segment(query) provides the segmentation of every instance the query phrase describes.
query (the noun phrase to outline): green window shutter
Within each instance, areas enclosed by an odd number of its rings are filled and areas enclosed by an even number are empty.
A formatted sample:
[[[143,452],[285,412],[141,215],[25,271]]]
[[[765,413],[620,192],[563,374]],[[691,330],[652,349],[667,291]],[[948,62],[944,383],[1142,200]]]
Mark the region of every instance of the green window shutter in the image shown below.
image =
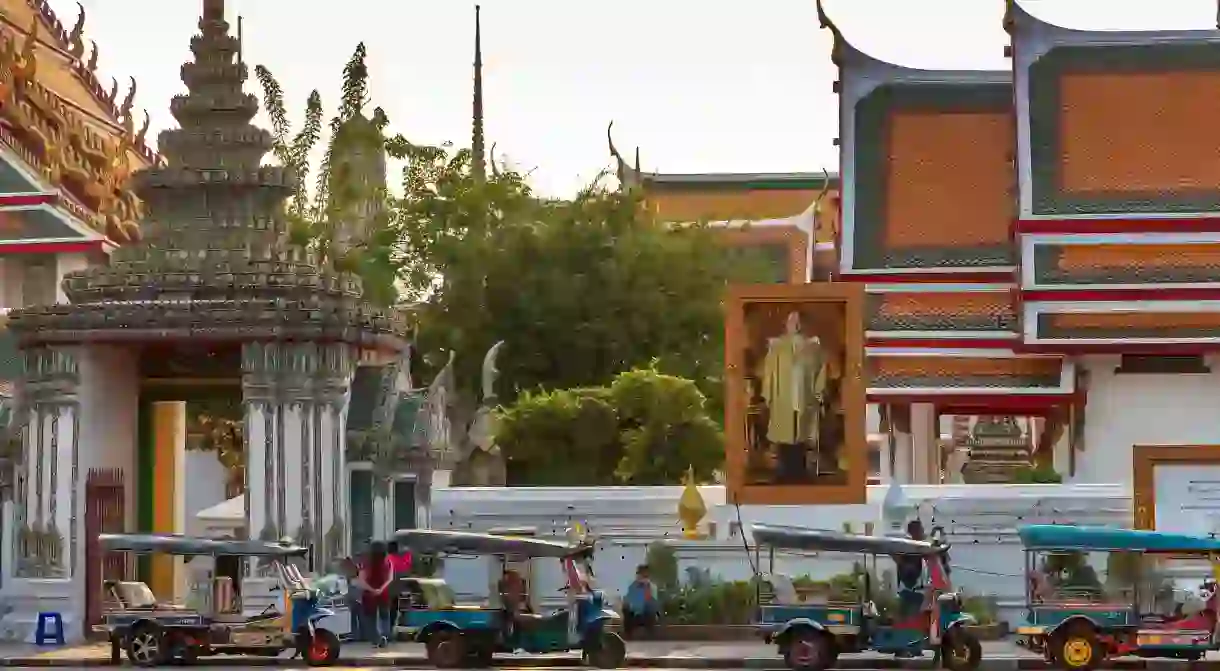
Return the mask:
[[[354,470],[350,472],[349,491],[349,507],[351,519],[351,546],[353,554],[358,554],[363,552],[372,538],[374,530],[373,499],[373,475],[371,470]]]
[[[412,529],[416,527],[416,510],[415,491],[416,483],[412,480],[399,480],[394,482],[394,521],[395,529]]]

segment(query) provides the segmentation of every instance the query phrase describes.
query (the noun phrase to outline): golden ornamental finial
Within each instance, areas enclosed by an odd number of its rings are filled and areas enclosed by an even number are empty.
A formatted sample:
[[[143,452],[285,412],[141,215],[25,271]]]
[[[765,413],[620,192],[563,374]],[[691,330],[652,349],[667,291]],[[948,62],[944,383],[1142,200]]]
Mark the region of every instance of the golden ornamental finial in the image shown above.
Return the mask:
[[[39,17],[35,15],[26,36],[20,54],[16,61],[13,74],[15,79],[22,84],[26,83],[33,79],[37,69],[36,48],[39,23]]]
[[[690,466],[684,478],[684,489],[678,503],[678,515],[683,525],[683,536],[689,539],[699,538],[698,524],[707,514],[706,504],[697,486],[693,466]]]
[[[125,125],[130,132],[130,127],[133,123],[132,111],[137,90],[137,83],[134,77],[130,77],[131,87],[120,109],[120,113],[124,120]]]
[[[77,21],[72,29],[68,39],[70,47],[70,52],[75,62],[80,62],[83,58],[85,50],[85,46],[82,38],[86,17],[85,7],[78,1],[79,12]]]
[[[145,146],[147,134],[149,130],[151,121],[148,111],[145,108],[144,113],[145,118],[141,128],[135,137],[133,144],[136,147],[141,147]]]
[[[96,41],[91,41],[92,47],[92,51],[88,62],[86,66],[87,71],[93,73],[97,70],[99,55],[99,49]]]
[[[106,97],[108,103],[112,106],[116,104],[119,87],[119,84],[116,78],[112,77],[112,86],[110,91]]]
[[[819,216],[823,213],[823,206],[825,197],[827,196],[831,187],[830,183],[831,179],[828,171],[824,167],[823,172],[823,176],[824,180],[823,187],[815,198],[814,209],[815,214]]]

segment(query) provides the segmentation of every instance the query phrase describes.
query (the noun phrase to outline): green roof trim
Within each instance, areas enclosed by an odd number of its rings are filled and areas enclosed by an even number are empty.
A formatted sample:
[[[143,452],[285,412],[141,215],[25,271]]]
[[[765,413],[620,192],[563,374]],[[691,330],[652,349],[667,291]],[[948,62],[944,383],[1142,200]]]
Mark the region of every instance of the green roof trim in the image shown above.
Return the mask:
[[[922,83],[904,83],[882,84],[857,102],[855,113],[855,183],[856,193],[853,226],[854,256],[851,263],[854,269],[873,270],[940,267],[969,268],[1012,265],[1015,261],[1015,248],[1010,244],[949,247],[908,247],[896,250],[887,249],[884,241],[889,152],[890,114],[897,110],[943,112],[1008,111],[1012,106],[1012,84],[1004,82]]]
[[[824,173],[801,173],[700,173],[686,174],[642,173],[641,178],[646,187],[669,191],[699,191],[711,189],[742,190],[762,191],[767,190],[818,190],[826,187],[827,179]],[[840,182],[839,173],[829,173],[829,180],[831,188],[837,188]]]
[[[1196,71],[1220,71],[1220,43],[1200,41],[1168,44],[1061,46],[1053,48],[1029,67],[1029,116],[1032,211],[1040,215],[1065,215],[1123,213],[1194,213],[1220,209],[1220,189],[1195,189],[1176,192],[1097,192],[1082,194],[1064,192],[1060,184],[1059,165],[1061,144],[1059,119],[1060,107],[1059,83],[1063,75],[1069,73],[1154,73]]]

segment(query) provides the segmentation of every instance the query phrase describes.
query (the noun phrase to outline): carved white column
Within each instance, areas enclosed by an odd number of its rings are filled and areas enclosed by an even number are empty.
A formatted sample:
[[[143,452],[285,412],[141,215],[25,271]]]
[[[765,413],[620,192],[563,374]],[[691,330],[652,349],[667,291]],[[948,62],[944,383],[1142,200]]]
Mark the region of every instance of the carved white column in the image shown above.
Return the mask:
[[[278,538],[281,532],[275,525],[278,520],[277,507],[278,491],[275,473],[276,435],[275,370],[278,365],[278,349],[274,344],[250,343],[243,346],[243,404],[245,419],[245,518],[247,535],[252,538]]]
[[[315,382],[315,401],[314,430],[315,457],[312,461],[317,483],[315,490],[315,527],[320,549],[317,558],[321,564],[349,554],[350,535],[348,525],[348,484],[346,462],[346,422],[351,380],[354,373],[357,357],[355,349],[343,344],[325,346]]]
[[[71,577],[75,569],[78,519],[75,512],[79,487],[79,404],[77,393],[79,378],[75,350],[66,348],[38,348],[25,352],[24,406],[25,426],[22,433],[22,459],[17,469],[14,520],[17,530],[16,575],[24,577]]]
[[[346,510],[347,490],[345,474],[345,425],[348,390],[356,356],[355,350],[347,344],[292,343],[258,343],[245,345],[244,384],[247,430],[247,521],[250,535],[272,540],[288,536],[312,548],[316,567],[347,552]]]

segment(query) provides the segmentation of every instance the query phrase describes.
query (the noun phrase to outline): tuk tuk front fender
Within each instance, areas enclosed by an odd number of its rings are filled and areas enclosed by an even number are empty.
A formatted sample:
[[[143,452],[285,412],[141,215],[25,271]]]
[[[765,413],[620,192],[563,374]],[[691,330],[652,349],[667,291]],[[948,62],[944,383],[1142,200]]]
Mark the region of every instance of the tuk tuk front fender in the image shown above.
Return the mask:
[[[807,618],[795,618],[786,622],[771,633],[770,638],[777,643],[782,641],[791,631],[807,628],[816,631],[825,631],[824,625],[817,621]]]
[[[414,634],[413,639],[417,642],[426,642],[429,636],[439,631],[450,630],[461,633],[462,629],[455,623],[448,620],[442,620],[430,623]]]
[[[1043,637],[1049,638],[1058,632],[1067,630],[1074,626],[1083,626],[1088,627],[1096,631],[1103,628],[1095,621],[1086,615],[1078,614],[1065,619],[1052,627],[1047,627]]]
[[[956,616],[956,618],[946,624],[944,628],[946,632],[953,629],[968,626],[972,626],[977,624],[977,619],[972,614],[966,613],[961,613]]]

